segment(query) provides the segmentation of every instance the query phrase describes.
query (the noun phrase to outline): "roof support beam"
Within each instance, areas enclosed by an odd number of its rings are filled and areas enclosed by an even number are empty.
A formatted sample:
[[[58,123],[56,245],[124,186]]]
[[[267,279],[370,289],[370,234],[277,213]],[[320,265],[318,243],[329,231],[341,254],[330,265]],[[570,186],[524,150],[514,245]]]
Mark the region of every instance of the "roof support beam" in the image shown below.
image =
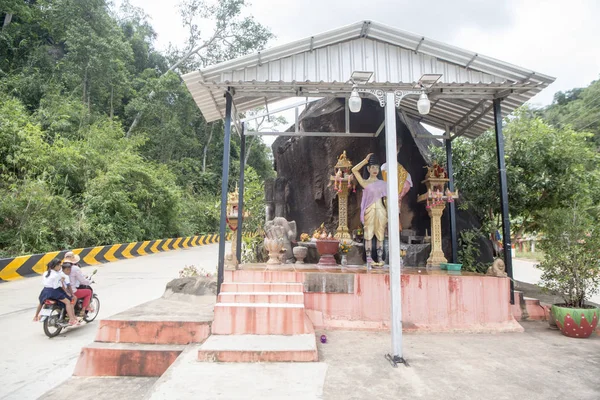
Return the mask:
[[[453,125],[453,130],[454,130],[462,123],[469,118],[470,115],[474,112],[487,101],[485,100],[483,100],[478,103],[472,108],[460,119],[454,124]]]
[[[460,136],[464,134],[468,129],[474,125],[490,111],[491,111],[493,107],[493,103],[482,111],[478,116],[473,119],[464,127],[459,131],[457,131],[454,137],[455,138]]]

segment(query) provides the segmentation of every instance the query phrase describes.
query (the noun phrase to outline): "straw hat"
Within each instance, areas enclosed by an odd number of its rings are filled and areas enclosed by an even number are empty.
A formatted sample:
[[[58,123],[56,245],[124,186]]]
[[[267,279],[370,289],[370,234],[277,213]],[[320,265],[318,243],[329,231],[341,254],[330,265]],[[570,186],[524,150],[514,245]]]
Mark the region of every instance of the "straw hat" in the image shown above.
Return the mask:
[[[74,263],[78,263],[80,261],[80,257],[76,254],[70,251],[65,254],[63,261],[68,262]]]

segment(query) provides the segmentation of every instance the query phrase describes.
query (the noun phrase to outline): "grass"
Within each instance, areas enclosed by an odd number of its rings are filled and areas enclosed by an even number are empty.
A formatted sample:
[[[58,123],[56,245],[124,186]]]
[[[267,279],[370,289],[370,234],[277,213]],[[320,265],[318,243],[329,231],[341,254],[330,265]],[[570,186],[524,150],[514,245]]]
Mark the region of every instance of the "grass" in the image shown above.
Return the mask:
[[[515,255],[515,258],[525,259],[528,260],[541,262],[544,258],[544,253],[541,251],[537,251],[533,253],[529,252],[521,252],[517,251]]]

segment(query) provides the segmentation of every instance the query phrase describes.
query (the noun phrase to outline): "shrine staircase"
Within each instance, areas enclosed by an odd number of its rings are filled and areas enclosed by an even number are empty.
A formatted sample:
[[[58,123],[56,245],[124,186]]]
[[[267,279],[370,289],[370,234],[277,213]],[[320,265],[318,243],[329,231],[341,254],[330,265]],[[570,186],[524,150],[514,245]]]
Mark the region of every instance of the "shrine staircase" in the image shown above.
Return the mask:
[[[275,273],[264,273],[265,282],[224,282],[214,308],[214,317],[211,335],[200,347],[198,353],[198,360],[203,361],[232,362],[308,362],[319,361],[314,328],[305,312],[304,303],[303,283],[278,281],[282,275]]]

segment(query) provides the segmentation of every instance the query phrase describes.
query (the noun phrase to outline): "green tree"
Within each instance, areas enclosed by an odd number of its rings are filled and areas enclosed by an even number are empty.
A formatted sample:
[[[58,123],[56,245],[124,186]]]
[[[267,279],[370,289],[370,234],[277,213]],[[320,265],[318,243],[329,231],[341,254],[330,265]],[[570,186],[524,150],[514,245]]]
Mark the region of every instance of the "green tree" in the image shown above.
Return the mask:
[[[539,117],[533,116],[526,108],[522,108],[505,121],[504,131],[510,213],[517,235],[540,228],[543,215],[550,209],[555,209],[569,205],[576,196],[584,195],[597,205],[600,200],[600,170],[598,169],[599,155],[589,143],[590,134],[577,132],[569,127],[557,128],[550,125]],[[457,139],[453,143],[453,156],[456,187],[461,191],[462,205],[474,210],[480,217],[498,221],[500,206],[497,164],[494,132],[488,131],[476,140]],[[445,155],[437,148],[437,159],[443,159]]]
[[[559,92],[555,94],[553,103],[539,111],[539,114],[543,116],[550,124],[558,128],[570,127],[576,131],[585,132],[589,132],[593,134],[591,138],[597,147],[600,147],[600,80],[592,82],[587,88],[576,88],[566,92]]]

